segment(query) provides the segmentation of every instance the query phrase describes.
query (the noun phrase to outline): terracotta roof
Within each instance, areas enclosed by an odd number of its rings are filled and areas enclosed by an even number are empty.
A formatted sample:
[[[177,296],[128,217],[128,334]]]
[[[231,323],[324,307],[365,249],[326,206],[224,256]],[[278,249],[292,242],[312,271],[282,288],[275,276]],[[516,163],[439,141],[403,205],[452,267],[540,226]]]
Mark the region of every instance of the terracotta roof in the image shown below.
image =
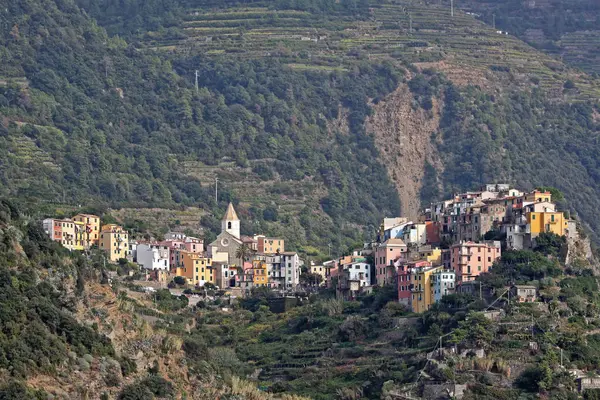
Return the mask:
[[[237,221],[239,219],[233,206],[232,203],[229,203],[227,210],[223,218],[223,220]]]
[[[396,238],[391,238],[382,244],[385,245],[405,245],[404,241],[402,239]]]

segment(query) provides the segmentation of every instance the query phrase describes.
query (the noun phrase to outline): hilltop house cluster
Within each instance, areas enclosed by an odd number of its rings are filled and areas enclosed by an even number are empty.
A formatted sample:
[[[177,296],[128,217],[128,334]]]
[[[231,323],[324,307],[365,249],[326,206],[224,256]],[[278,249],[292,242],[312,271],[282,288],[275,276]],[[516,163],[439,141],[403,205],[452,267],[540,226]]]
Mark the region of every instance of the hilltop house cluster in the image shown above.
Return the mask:
[[[246,291],[256,287],[266,287],[276,289],[293,289],[299,284],[302,263],[297,253],[285,251],[285,239],[269,237],[264,235],[244,236],[240,234],[240,221],[231,202],[221,222],[221,232],[216,239],[205,247],[203,239],[188,237],[182,233],[172,232],[166,234],[163,241],[133,242],[130,247],[133,260],[152,273],[160,280],[166,280],[168,276],[179,276],[185,278],[188,284],[202,286],[209,283],[222,288],[239,287]]]
[[[501,256],[502,244],[500,240],[485,240],[486,233],[491,232],[488,237],[505,237],[504,248],[518,250],[535,248],[535,240],[541,233],[549,232],[572,239],[577,235],[576,222],[567,218],[557,209],[550,192],[536,190],[524,193],[505,184],[489,184],[476,191],[459,194],[450,199],[434,203],[422,212],[417,222],[401,217],[383,219],[377,241],[366,244],[351,255],[310,268],[315,274],[320,269],[329,286],[334,288],[341,298],[354,298],[358,293],[369,291],[374,286],[392,285],[397,289],[399,301],[415,312],[424,312],[444,296],[457,292],[477,292],[476,280],[479,275],[488,271]],[[533,298],[530,291],[525,290],[518,300],[529,301]],[[373,260],[374,270],[367,261],[370,256]]]
[[[101,222],[100,217],[90,214],[79,214],[71,218],[61,219],[49,218],[43,220],[43,228],[50,238],[56,241],[69,250],[87,250],[93,246],[97,246],[106,252],[110,261],[115,262],[122,258],[126,258],[129,253],[129,235],[121,226],[114,224],[106,224],[101,226]]]
[[[296,252],[285,251],[285,239],[262,235],[244,236],[240,234],[240,221],[231,202],[221,222],[221,232],[214,241],[205,247],[203,239],[188,236],[179,232],[168,232],[162,240],[137,241],[129,239],[127,231],[115,224],[103,225],[100,229],[100,218],[94,215],[80,214],[70,219],[47,219],[43,221],[46,234],[70,250],[84,250],[96,245],[101,249],[106,251],[111,262],[116,262],[124,258],[137,263],[154,279],[165,282],[175,277],[183,277],[189,285],[202,286],[208,283],[222,288],[239,287],[246,291],[256,287],[266,287],[276,289],[294,289],[299,283],[303,263]]]

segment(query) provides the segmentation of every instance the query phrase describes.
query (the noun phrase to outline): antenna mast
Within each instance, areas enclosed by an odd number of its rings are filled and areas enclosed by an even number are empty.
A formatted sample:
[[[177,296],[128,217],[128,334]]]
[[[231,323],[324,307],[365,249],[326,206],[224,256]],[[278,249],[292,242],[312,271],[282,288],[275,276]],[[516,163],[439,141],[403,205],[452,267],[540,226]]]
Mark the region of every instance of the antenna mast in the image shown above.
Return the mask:
[[[451,17],[454,17],[454,8],[453,6],[454,0],[451,0]]]
[[[195,89],[197,94],[199,90],[198,77],[199,79],[199,73],[197,69],[195,72]]]

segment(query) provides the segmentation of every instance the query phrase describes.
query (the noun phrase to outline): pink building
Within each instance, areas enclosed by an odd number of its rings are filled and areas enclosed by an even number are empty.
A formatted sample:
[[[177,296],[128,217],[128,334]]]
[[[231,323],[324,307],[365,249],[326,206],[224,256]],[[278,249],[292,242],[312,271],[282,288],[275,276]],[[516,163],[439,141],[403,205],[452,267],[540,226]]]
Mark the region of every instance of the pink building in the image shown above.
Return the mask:
[[[471,242],[463,242],[453,245],[450,250],[451,265],[451,269],[455,271],[458,284],[474,280],[478,276],[482,273],[489,271],[495,261],[500,258],[501,254],[500,242],[494,242],[477,243]]]
[[[375,264],[377,284],[381,286],[388,284],[395,284],[395,274],[394,261],[404,259],[407,252],[407,245],[400,239],[392,238],[379,245],[375,251]]]
[[[183,244],[184,248],[189,252],[196,253],[204,253],[203,239],[201,239],[193,237],[186,237]]]
[[[200,239],[192,237],[185,237],[183,238],[170,238],[164,241],[160,242],[161,245],[165,245],[169,247],[170,251],[170,267],[175,268],[180,265],[181,261],[181,251],[186,251],[192,253],[204,253],[203,239]]]

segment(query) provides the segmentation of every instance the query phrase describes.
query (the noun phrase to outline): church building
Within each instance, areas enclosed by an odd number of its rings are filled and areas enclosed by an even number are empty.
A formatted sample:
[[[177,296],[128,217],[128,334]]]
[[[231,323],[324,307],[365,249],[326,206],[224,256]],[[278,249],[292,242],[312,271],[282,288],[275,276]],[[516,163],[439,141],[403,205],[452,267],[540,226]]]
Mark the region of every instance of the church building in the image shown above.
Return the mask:
[[[240,233],[240,221],[232,204],[230,202],[221,223],[221,233],[217,236],[216,240],[209,244],[208,249],[209,257],[213,259],[213,263],[222,263],[228,265],[239,264],[240,260],[236,259],[235,255],[237,250],[242,244]]]

